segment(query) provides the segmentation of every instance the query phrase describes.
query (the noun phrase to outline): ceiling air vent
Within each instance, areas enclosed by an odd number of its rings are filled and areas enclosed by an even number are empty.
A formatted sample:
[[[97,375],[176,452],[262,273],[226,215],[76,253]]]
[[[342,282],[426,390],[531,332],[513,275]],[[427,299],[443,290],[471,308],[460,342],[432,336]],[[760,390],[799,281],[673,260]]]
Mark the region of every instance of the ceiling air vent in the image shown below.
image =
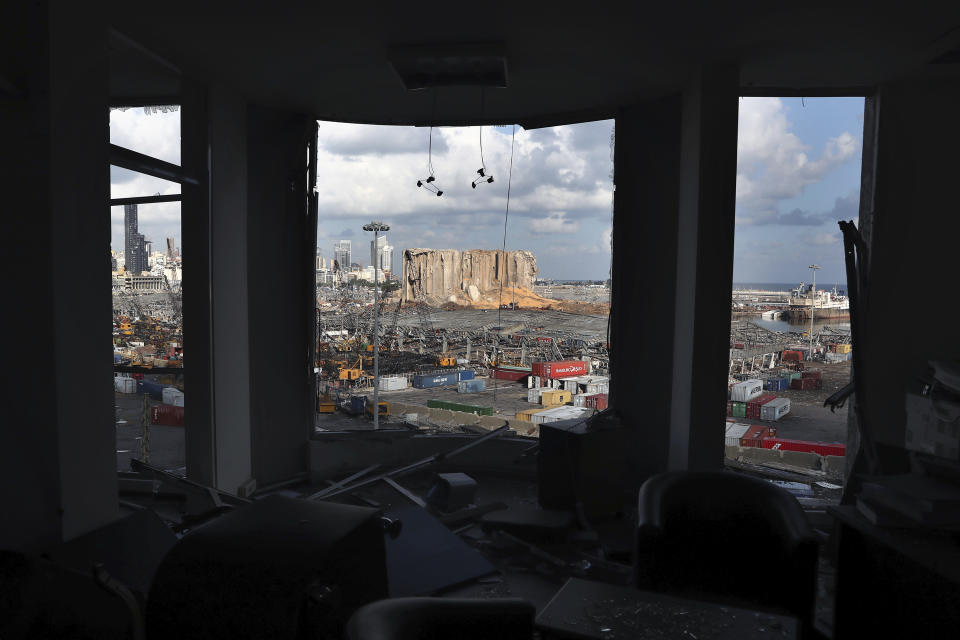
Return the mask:
[[[507,86],[507,65],[504,44],[457,44],[453,45],[407,45],[390,47],[388,54],[388,59],[407,90],[452,86],[468,86],[502,88]]]

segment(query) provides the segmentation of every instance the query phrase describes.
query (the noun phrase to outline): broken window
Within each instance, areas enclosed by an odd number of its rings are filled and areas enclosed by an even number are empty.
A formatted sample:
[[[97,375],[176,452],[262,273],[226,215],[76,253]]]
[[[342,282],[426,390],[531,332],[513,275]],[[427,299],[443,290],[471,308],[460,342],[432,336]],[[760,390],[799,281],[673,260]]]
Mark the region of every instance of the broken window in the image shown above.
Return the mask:
[[[180,160],[180,113],[175,106],[114,108],[110,115],[111,169],[111,285],[113,304],[114,375],[117,469],[127,471],[133,457],[166,469],[179,469],[185,466],[184,439],[184,410],[182,304],[181,295],[183,262],[181,236],[180,185],[176,181]]]
[[[532,130],[516,126],[452,127],[400,127],[319,122],[319,211],[316,264],[317,304],[318,429],[325,430],[368,428],[374,405],[374,364],[378,354],[380,410],[389,424],[453,431],[485,431],[510,422],[521,435],[536,435],[541,422],[591,415],[606,408],[608,373],[607,329],[610,304],[613,120]]]
[[[847,429],[847,412],[825,409],[824,400],[850,381],[852,347],[842,237],[837,221],[858,219],[864,99],[860,98],[743,98],[740,108],[734,277],[731,305],[729,395],[725,423],[727,464],[773,477],[801,482],[797,490],[808,496],[821,491],[835,497],[842,482]]]

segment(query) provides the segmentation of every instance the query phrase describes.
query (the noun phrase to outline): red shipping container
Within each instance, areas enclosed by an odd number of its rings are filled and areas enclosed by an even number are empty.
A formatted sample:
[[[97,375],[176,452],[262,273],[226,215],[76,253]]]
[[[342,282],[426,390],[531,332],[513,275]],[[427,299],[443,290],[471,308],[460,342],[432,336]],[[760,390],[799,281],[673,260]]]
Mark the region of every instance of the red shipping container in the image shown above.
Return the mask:
[[[773,394],[764,394],[748,402],[747,401],[745,418],[760,419],[761,413],[761,406],[777,397]]]
[[[564,361],[536,362],[532,363],[532,375],[544,378],[564,378],[585,375],[588,373],[588,364],[586,361],[574,360],[566,360]]]
[[[596,409],[599,411],[605,410],[608,406],[608,394],[596,394],[586,397],[585,402],[587,407]]]
[[[513,381],[520,381],[530,375],[530,371],[523,370],[507,369],[494,368],[493,373],[493,378],[497,379]]]
[[[157,405],[151,408],[151,421],[154,425],[175,426],[184,426],[184,407],[169,405]]]
[[[805,371],[801,373],[802,378],[806,378],[821,379],[822,377],[822,371]]]
[[[131,377],[137,380],[143,380],[144,378],[144,374],[142,373],[134,373],[130,374]]]
[[[752,447],[761,448],[763,438],[775,436],[776,432],[776,428],[768,427],[761,425],[751,425],[747,432],[741,438],[740,445],[746,447]]]
[[[791,389],[796,390],[818,390],[822,388],[822,379],[818,378],[800,378],[791,380]]]
[[[728,401],[727,404],[727,416],[732,416],[733,414],[733,401]]]
[[[825,443],[819,442],[788,439],[773,437],[766,437],[762,439],[762,447],[768,449],[776,449],[789,451],[812,452],[825,456],[845,456],[845,444],[837,443]]]

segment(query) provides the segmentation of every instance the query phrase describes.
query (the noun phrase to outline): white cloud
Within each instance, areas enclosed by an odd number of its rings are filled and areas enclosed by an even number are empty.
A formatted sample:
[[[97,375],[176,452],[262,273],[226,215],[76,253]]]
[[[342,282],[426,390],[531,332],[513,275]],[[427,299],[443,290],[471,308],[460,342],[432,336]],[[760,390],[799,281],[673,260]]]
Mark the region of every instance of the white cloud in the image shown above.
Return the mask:
[[[819,157],[810,157],[811,149],[792,130],[780,98],[746,98],[741,101],[738,143],[737,202],[737,224],[769,223],[777,219],[777,202],[800,195],[806,187],[820,181],[835,167],[857,156],[860,146],[859,140],[849,132],[843,132],[827,141]]]
[[[560,233],[575,233],[579,231],[580,226],[578,221],[567,220],[564,212],[558,212],[545,217],[532,219],[527,222],[527,229],[531,232],[537,234]]]

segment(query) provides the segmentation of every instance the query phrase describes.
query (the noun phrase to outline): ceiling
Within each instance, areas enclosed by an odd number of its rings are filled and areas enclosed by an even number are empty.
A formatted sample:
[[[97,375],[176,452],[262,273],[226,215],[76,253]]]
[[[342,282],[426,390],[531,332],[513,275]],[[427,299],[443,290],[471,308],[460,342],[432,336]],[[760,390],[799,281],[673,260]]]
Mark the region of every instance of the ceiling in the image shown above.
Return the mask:
[[[164,4],[127,2],[110,1],[111,26],[122,35],[113,38],[112,91],[116,100],[155,99],[178,91],[179,79],[171,66],[202,82],[219,82],[235,88],[256,103],[310,113],[321,119],[384,124],[438,124],[519,123],[529,127],[612,117],[620,106],[675,93],[701,64],[738,63],[743,94],[817,95],[866,94],[872,86],[929,63],[960,45],[960,5],[913,2],[905,10],[876,4],[838,8],[831,3],[807,3],[800,7],[768,2],[740,3],[734,9],[718,3],[635,3],[615,9],[598,3],[489,3],[430,6],[380,2],[328,3],[271,3],[269,11],[249,9],[236,2],[167,0]],[[475,43],[493,43],[506,52],[508,88],[449,87],[407,91],[387,59],[390,48],[403,45],[438,46],[448,49]]]

